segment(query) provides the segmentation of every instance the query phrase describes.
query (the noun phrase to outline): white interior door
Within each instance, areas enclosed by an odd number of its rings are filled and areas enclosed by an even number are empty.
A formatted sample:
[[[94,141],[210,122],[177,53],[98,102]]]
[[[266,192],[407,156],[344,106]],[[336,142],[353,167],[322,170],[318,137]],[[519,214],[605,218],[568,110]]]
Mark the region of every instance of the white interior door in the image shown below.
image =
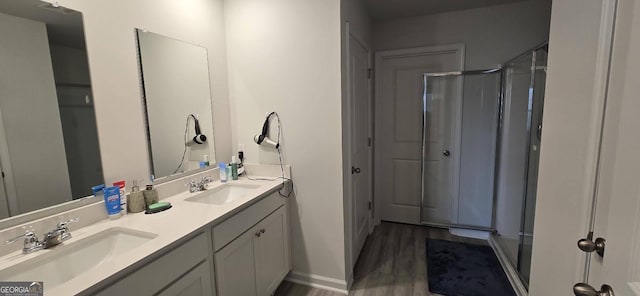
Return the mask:
[[[423,73],[462,70],[464,57],[463,46],[443,46],[401,50],[381,51],[376,54],[375,153],[375,183],[376,205],[376,215],[382,220],[414,224],[421,224],[421,167],[423,120]],[[424,203],[432,213],[430,222],[449,223],[451,204],[450,196],[434,194],[428,196]],[[446,109],[440,101],[432,100],[433,111],[429,113],[427,130],[432,135],[442,134],[443,129],[451,125],[429,125],[444,118]],[[433,151],[437,151],[437,159],[441,158],[442,152],[449,144],[442,141],[437,137],[431,137],[429,146]],[[438,175],[438,162],[431,162],[425,176]],[[451,186],[447,183],[433,182],[432,186],[424,192],[438,191],[437,186]]]
[[[601,161],[594,232],[594,239],[601,238],[605,239],[604,258],[593,252],[590,257],[588,284],[597,290],[604,284],[611,286],[616,295],[640,295],[640,154],[640,134],[637,129],[640,125],[640,108],[638,76],[640,69],[640,56],[636,53],[640,52],[640,6],[632,0],[619,0],[618,16],[616,26],[611,73],[611,81],[605,123]]]
[[[349,86],[351,135],[350,140],[352,167],[352,207],[353,231],[352,267],[354,265],[369,233],[370,213],[369,203],[371,198],[371,193],[370,144],[369,140],[370,102],[369,52],[357,39],[350,35],[349,42]]]

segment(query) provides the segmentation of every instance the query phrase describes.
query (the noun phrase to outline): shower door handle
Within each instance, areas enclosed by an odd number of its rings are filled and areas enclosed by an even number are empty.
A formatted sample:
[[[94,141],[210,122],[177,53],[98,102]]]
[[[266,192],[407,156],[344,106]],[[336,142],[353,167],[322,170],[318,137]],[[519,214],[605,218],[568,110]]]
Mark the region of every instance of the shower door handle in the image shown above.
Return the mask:
[[[450,155],[450,151],[448,150],[443,150],[443,155],[447,157],[451,156]]]

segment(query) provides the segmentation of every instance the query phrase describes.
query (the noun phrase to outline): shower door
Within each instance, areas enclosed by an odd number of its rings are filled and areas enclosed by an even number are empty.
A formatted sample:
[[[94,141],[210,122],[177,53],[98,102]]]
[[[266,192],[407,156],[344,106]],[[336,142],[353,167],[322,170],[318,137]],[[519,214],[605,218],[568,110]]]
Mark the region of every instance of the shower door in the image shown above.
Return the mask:
[[[528,151],[524,202],[522,213],[521,230],[519,234],[518,262],[517,267],[520,274],[526,284],[528,285],[530,273],[535,211],[540,150],[542,127],[542,114],[544,103],[544,94],[546,78],[547,53],[545,48],[533,51],[531,72],[532,80],[530,88],[530,96],[528,107],[528,120],[529,140]]]
[[[457,72],[425,73],[423,104],[423,116],[422,207],[422,220],[423,224],[479,229],[491,229],[493,221],[493,201],[497,138],[501,73],[499,69]]]
[[[457,172],[455,170],[459,161],[459,146],[456,137],[458,130],[460,97],[462,92],[462,81],[460,76],[431,77],[424,75],[424,90],[422,104],[423,117],[422,140],[421,194],[422,204],[421,219],[423,223],[448,225],[452,223],[452,197],[457,194],[454,191]]]

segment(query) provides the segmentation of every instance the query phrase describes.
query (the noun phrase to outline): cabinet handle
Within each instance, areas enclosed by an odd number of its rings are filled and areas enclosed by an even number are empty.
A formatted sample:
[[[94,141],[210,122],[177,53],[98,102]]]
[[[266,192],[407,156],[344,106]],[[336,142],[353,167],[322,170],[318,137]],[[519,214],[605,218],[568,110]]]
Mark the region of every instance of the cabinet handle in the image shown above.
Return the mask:
[[[256,232],[255,235],[256,237],[260,237],[261,235],[261,233],[260,232]]]
[[[264,234],[265,233],[265,229],[261,229],[260,232]]]

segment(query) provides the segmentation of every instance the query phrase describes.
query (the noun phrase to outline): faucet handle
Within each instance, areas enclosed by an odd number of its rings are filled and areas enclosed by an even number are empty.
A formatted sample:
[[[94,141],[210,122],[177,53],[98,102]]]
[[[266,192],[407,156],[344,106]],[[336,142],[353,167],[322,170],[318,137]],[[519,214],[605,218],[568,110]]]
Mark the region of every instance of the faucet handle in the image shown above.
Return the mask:
[[[34,252],[43,248],[42,244],[38,239],[36,235],[33,231],[29,230],[28,230],[23,234],[21,235],[11,239],[5,241],[5,244],[10,244],[15,242],[21,239],[22,238],[24,238],[23,248],[22,251],[23,254],[28,254]]]
[[[202,179],[203,184],[204,182],[209,183],[213,182],[213,179],[209,176],[203,176]]]
[[[60,239],[61,242],[69,239],[72,237],[68,227],[67,226],[68,224],[78,222],[80,218],[76,217],[65,221],[59,222],[55,231],[59,231]]]
[[[75,218],[74,218],[64,221],[58,223],[57,226],[58,229],[66,227],[68,224],[78,222],[79,220],[79,218],[77,217]]]
[[[34,240],[37,241],[37,237],[35,233],[33,231],[29,230],[28,230],[23,234],[18,236],[11,239],[5,241],[5,244],[11,244],[23,238],[25,238],[25,244],[26,244],[28,240],[29,242]]]

